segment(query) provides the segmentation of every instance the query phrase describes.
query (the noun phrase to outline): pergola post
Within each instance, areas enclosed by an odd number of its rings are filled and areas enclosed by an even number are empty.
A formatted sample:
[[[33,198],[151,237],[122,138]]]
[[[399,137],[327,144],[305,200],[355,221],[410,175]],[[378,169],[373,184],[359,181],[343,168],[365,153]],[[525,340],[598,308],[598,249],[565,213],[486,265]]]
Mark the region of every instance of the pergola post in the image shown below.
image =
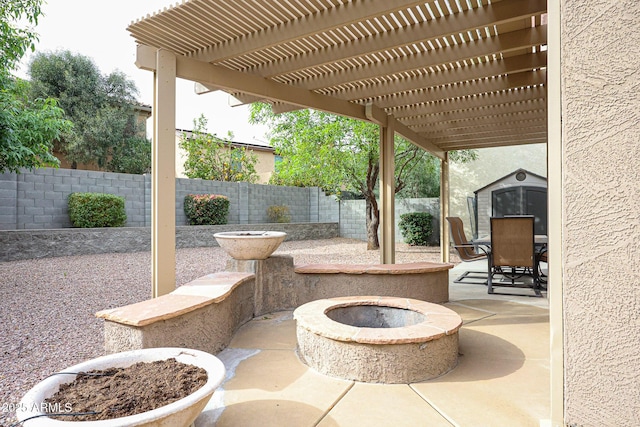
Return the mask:
[[[449,229],[449,225],[446,219],[449,215],[450,182],[449,181],[449,153],[445,152],[444,159],[441,159],[440,202],[440,235],[441,257],[441,261],[445,263],[449,263],[450,248]]]
[[[156,65],[154,73],[153,137],[152,154],[152,181],[151,185],[152,199],[151,230],[152,265],[152,297],[156,297],[167,294],[175,289],[176,284],[175,267],[175,121],[176,99],[176,57],[172,52],[161,49],[156,52]]]
[[[380,220],[381,226],[380,241],[381,245],[380,256],[380,262],[383,264],[391,264],[395,263],[395,176],[394,153],[394,126],[395,120],[389,115],[386,125],[380,125],[380,193]]]

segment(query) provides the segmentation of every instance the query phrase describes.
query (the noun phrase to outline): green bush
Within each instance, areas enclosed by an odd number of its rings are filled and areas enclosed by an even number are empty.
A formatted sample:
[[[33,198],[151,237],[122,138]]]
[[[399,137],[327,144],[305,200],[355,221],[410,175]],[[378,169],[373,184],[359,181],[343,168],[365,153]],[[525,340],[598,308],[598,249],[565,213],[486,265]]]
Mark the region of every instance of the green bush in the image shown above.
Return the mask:
[[[184,210],[190,225],[218,225],[227,223],[230,203],[228,197],[221,195],[210,194],[196,195],[190,194],[185,197],[184,202]]]
[[[127,218],[125,208],[125,198],[111,194],[97,193],[71,193],[68,197],[68,211],[70,220],[74,227],[86,228],[109,227],[120,227],[125,225]]]
[[[291,221],[291,217],[288,206],[280,205],[275,205],[267,208],[267,212],[268,220],[273,223],[288,223]]]
[[[427,246],[432,233],[432,215],[426,212],[416,212],[412,213],[407,213],[400,215],[399,227],[406,243],[413,246]]]

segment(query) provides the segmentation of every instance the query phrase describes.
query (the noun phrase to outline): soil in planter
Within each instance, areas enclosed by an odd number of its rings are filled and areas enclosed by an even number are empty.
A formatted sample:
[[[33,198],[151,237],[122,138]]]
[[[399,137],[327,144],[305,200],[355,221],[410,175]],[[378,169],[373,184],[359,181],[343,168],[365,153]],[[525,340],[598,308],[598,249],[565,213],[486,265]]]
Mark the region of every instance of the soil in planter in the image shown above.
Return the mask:
[[[140,362],[125,368],[111,368],[104,370],[96,370],[79,374],[73,382],[61,386],[58,392],[46,400],[47,407],[69,409],[73,413],[96,412],[91,415],[51,417],[67,421],[90,421],[111,419],[133,415],[152,410],[171,403],[191,394],[203,386],[207,380],[207,372],[202,368],[178,362],[175,358],[151,362]]]

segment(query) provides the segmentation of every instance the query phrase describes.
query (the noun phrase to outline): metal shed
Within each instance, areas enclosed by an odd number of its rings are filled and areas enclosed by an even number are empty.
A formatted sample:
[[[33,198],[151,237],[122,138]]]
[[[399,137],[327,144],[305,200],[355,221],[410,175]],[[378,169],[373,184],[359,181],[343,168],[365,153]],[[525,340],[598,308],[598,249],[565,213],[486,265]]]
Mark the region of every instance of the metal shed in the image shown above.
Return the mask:
[[[471,224],[474,237],[490,235],[490,218],[508,215],[535,215],[536,234],[547,234],[547,178],[523,169],[518,169],[513,172],[475,191],[475,197],[472,201],[470,216],[475,223]]]

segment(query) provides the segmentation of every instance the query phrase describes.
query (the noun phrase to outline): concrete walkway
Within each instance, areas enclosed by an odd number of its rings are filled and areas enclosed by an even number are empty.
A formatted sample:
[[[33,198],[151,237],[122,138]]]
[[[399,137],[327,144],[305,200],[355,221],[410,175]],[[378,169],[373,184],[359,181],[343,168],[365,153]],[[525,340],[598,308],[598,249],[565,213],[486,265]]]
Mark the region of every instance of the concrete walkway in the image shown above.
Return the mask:
[[[402,385],[368,384],[327,377],[307,367],[297,358],[295,324],[291,311],[281,312],[255,319],[242,327],[235,336],[229,347],[219,354],[227,369],[227,378],[196,422],[197,427],[210,426],[277,427],[330,426],[433,426],[514,427],[538,426],[549,417],[549,328],[548,303],[546,298],[517,297],[488,295],[484,285],[464,285],[451,283],[450,302],[445,305],[460,314],[465,323],[461,329],[458,366],[447,374],[426,382]],[[464,263],[451,270],[450,277],[453,281],[463,270],[474,269],[473,265]]]

